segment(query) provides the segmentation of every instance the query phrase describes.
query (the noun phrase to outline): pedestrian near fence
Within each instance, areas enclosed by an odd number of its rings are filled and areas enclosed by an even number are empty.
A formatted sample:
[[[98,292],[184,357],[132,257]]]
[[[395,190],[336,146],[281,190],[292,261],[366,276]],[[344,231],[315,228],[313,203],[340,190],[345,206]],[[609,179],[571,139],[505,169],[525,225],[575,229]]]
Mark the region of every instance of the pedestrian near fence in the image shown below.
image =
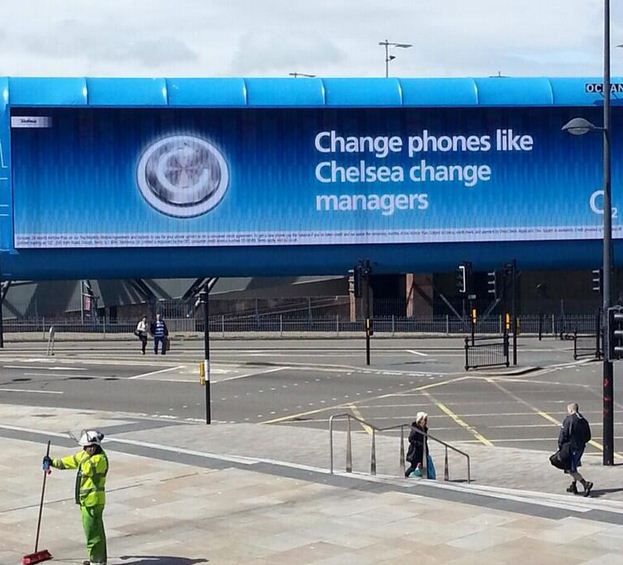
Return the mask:
[[[166,324],[162,318],[161,314],[156,314],[156,320],[151,324],[150,331],[153,336],[154,340],[154,353],[158,355],[159,343],[160,345],[160,350],[162,355],[166,354],[167,345],[166,347],[168,333],[168,329]]]
[[[134,334],[140,339],[141,345],[142,354],[145,355],[146,351],[146,347],[148,339],[148,332],[147,319],[144,315],[141,320],[138,321]]]
[[[568,414],[562,424],[558,440],[559,453],[569,453],[564,470],[565,474],[570,474],[572,478],[572,482],[566,491],[575,494],[579,494],[577,487],[578,480],[582,485],[584,490],[582,494],[586,497],[590,495],[593,483],[587,480],[579,473],[578,469],[581,465],[581,460],[586,444],[591,440],[591,432],[589,423],[579,411],[579,407],[577,403],[572,403],[567,406]]]
[[[72,469],[77,469],[75,492],[75,501],[80,507],[89,560],[83,561],[83,565],[107,565],[107,549],[106,538],[103,520],[103,513],[105,505],[105,491],[106,479],[109,467],[107,457],[101,446],[101,441],[105,435],[97,430],[87,430],[82,432],[79,442],[83,449],[76,454],[56,459],[46,456],[43,460],[43,468],[47,471],[50,467],[61,470]]]

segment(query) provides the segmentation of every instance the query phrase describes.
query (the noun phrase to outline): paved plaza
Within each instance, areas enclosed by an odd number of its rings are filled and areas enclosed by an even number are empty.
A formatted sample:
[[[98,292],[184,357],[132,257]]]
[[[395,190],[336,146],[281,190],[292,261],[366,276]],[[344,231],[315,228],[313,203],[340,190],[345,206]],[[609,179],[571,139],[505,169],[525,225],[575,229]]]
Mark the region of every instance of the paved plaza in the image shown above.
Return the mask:
[[[351,367],[353,380],[375,378],[385,381],[414,378],[413,387],[429,387],[430,397],[386,390],[377,393],[394,404],[374,404],[356,397],[335,407],[378,417],[401,399],[411,403],[428,402],[440,434],[455,432],[444,427],[440,405],[448,408],[465,426],[457,422],[454,446],[469,454],[471,481],[468,485],[466,459],[450,451],[448,459],[448,481],[443,481],[445,453],[436,443],[430,446],[440,480],[404,479],[399,463],[399,436],[392,432],[375,435],[376,475],[370,473],[371,437],[369,428],[352,427],[353,473],[345,473],[346,436],[343,425],[334,431],[334,474],[330,473],[328,416],[338,410],[321,406],[322,387],[335,391],[340,382],[310,379],[302,364],[303,380],[297,381],[295,372],[261,373],[275,367],[224,363],[214,379],[243,385],[264,387],[278,378],[292,388],[296,382],[314,402],[312,423],[290,412],[285,416],[265,414],[262,421],[216,421],[211,425],[177,416],[93,407],[82,399],[79,406],[63,406],[59,400],[73,388],[100,394],[100,387],[126,382],[149,400],[155,386],[196,387],[195,394],[204,393],[185,367],[164,375],[131,360],[122,346],[118,352],[94,349],[72,354],[68,351],[45,363],[38,350],[4,351],[0,358],[4,370],[0,394],[0,433],[2,486],[0,493],[0,564],[11,565],[33,551],[42,476],[40,464],[48,439],[55,457],[78,449],[67,433],[96,426],[107,434],[104,446],[111,460],[106,515],[110,565],[286,564],[415,563],[425,558],[430,563],[466,564],[530,562],[560,564],[623,563],[623,458],[617,455],[615,467],[602,467],[599,425],[581,470],[596,484],[590,498],[565,494],[568,478],[548,464],[549,448],[555,444],[557,409],[548,408],[548,427],[526,436],[521,444],[510,443],[482,418],[477,421],[473,403],[486,389],[471,388],[463,373],[428,376],[428,370],[408,376],[390,365],[402,354],[387,355],[385,365],[375,367],[379,374],[366,376],[365,367]],[[56,563],[79,564],[85,557],[79,511],[73,502],[74,473],[54,471],[48,480],[40,546],[50,550]],[[565,383],[586,395],[592,368],[581,374],[564,363],[530,382],[521,380],[522,370],[503,376],[476,375],[475,384],[505,386],[520,400],[538,409],[553,383]],[[191,359],[181,354],[162,368],[191,366]],[[446,395],[442,392],[448,380],[458,379]],[[234,403],[240,399],[216,397],[215,402]],[[492,441],[479,441],[470,428]],[[80,370],[88,363],[95,363],[90,371]]]

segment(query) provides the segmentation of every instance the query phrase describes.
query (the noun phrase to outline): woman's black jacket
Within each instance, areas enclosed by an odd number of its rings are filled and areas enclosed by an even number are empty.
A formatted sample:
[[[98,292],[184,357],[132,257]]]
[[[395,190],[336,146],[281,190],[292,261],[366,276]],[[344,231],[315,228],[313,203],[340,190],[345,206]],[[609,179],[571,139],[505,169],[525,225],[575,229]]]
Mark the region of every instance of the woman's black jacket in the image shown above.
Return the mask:
[[[406,459],[415,466],[419,463],[423,463],[424,451],[424,445],[426,445],[426,449],[428,453],[428,449],[427,438],[420,432],[427,433],[428,429],[427,427],[421,427],[416,424],[416,422],[413,422],[411,428],[408,440],[409,442],[409,446]]]

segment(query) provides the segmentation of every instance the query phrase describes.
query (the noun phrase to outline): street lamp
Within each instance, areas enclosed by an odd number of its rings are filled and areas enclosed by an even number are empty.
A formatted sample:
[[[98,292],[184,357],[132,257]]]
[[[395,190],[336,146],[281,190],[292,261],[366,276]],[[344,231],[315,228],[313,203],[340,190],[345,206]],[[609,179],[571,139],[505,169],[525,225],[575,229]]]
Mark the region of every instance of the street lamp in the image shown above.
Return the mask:
[[[385,77],[388,78],[389,76],[389,63],[397,57],[389,54],[389,48],[391,47],[407,49],[412,47],[412,44],[402,43],[390,42],[386,39],[385,41],[379,42],[379,45],[384,46],[385,50]]]
[[[610,106],[611,87],[610,66],[610,0],[604,0],[604,51],[603,94],[604,98],[603,109],[603,126],[599,127],[583,118],[574,118],[564,125],[562,129],[574,135],[582,135],[594,131],[603,131],[603,190],[604,194],[603,235],[603,305],[602,320],[606,318],[611,304],[612,254],[612,216],[611,193],[611,161],[610,128],[611,117]],[[603,465],[614,466],[614,436],[613,365],[607,354],[607,343],[604,343],[603,374]],[[608,332],[604,331],[604,341],[608,341]]]

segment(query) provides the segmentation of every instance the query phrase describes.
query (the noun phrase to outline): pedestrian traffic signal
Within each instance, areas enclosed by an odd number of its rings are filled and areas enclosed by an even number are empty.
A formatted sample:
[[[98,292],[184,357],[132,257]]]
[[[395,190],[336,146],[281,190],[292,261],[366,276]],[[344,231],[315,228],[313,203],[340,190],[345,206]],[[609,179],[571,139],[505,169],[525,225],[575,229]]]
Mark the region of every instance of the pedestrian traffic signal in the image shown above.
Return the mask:
[[[608,308],[607,331],[607,354],[609,362],[623,359],[623,307],[619,306]]]
[[[592,270],[592,291],[598,292],[602,293],[602,273],[603,273],[602,269]]]
[[[471,262],[465,262],[458,265],[457,276],[457,288],[460,294],[470,294],[471,289],[472,267]]]

